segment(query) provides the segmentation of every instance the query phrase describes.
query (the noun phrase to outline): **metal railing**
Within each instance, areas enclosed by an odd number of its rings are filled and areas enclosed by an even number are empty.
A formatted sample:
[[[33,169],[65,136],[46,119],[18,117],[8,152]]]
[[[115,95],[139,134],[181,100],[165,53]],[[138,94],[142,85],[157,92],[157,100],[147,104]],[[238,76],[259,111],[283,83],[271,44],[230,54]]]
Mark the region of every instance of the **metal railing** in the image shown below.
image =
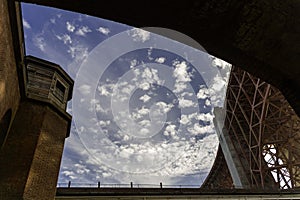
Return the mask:
[[[132,182],[128,184],[110,183],[106,183],[104,184],[99,182],[95,183],[86,183],[74,182],[68,181],[70,182],[62,183],[57,183],[57,188],[200,188],[200,185],[163,185],[162,183],[156,184],[137,184]]]

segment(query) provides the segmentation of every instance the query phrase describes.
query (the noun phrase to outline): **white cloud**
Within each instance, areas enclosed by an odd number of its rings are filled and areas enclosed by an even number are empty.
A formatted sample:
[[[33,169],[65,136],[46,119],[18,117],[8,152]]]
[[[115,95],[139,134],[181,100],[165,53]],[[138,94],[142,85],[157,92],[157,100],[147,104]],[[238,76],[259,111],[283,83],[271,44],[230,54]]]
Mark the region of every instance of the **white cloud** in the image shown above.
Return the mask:
[[[204,99],[208,98],[210,94],[209,93],[209,89],[205,87],[201,87],[198,92],[197,94],[197,98],[200,99]]]
[[[151,121],[149,120],[141,120],[143,121],[139,121],[138,124],[144,127],[150,127],[151,125]]]
[[[70,36],[71,35],[65,34],[61,35],[63,36],[56,35],[56,38],[59,40],[63,41],[65,45],[66,44],[69,43],[67,44],[72,44],[72,40]]]
[[[42,52],[45,52],[45,48],[46,44],[44,37],[40,36],[35,36],[37,37],[33,38],[33,42],[35,46],[39,48]]]
[[[164,82],[159,78],[158,74],[158,70],[157,69],[153,69],[146,66],[143,67],[145,68],[134,68],[130,71],[133,72],[134,77],[129,80],[129,82],[118,82],[118,88],[122,93],[122,88],[126,88],[128,91],[126,94],[130,94],[128,92],[130,92],[131,93],[133,89],[139,88],[146,91],[147,90],[149,90],[152,86],[152,84],[156,84],[160,85]],[[131,62],[131,67],[134,67],[137,63],[136,59]]]
[[[155,59],[156,62],[161,64],[165,62],[166,58],[164,57],[160,57]]]
[[[91,86],[86,84],[84,84],[78,87],[79,92],[83,94],[84,95],[86,95],[90,93],[91,91]]]
[[[212,105],[222,107],[225,100],[226,92],[227,85],[228,83],[226,79],[226,78],[221,77],[218,73],[213,79],[213,81],[210,87],[209,92],[211,96],[211,101]]]
[[[105,127],[109,125],[110,125],[111,121],[110,120],[106,120],[106,121],[101,120],[97,123],[100,125],[98,126]]]
[[[156,75],[157,77],[157,72],[159,72],[155,69],[151,69],[147,67],[147,69],[146,67],[142,73],[141,77],[147,80],[152,79],[152,78],[154,79]]]
[[[103,84],[105,85],[101,85],[97,87],[97,89],[100,95],[107,96],[111,96],[113,91],[114,85],[115,84]]]
[[[230,66],[232,65],[227,62],[216,57],[212,56],[211,55],[212,60],[212,64],[214,67],[218,67],[223,69],[225,68],[232,67]]]
[[[211,106],[211,101],[208,99],[205,100],[205,105],[207,106]]]
[[[149,60],[153,60],[154,58],[150,55],[152,55],[153,47],[150,47],[147,52],[147,55],[149,56],[147,56]]]
[[[83,26],[81,27],[77,30],[75,34],[81,36],[86,36],[86,33],[92,32],[92,30],[87,26]]]
[[[96,30],[105,35],[107,35],[111,32],[110,31],[108,28],[100,27],[97,29]]]
[[[23,24],[24,28],[29,29],[31,29],[31,25],[23,18],[22,22],[23,20]]]
[[[183,91],[187,88],[187,84],[186,84],[182,82],[175,82],[174,87],[175,88],[174,91],[175,93],[179,93]]]
[[[151,87],[150,83],[146,82],[144,82],[140,84],[139,87],[141,89],[145,91],[150,89],[150,85]]]
[[[141,115],[145,115],[149,114],[149,111],[151,111],[147,108],[143,107],[136,112]]]
[[[198,135],[208,133],[214,133],[214,126],[212,124],[204,126],[201,125],[197,123],[196,122],[193,126],[188,128],[188,130],[191,134],[196,135]]]
[[[149,101],[151,98],[151,97],[146,94],[142,96],[139,98],[139,99],[144,102],[144,103]]]
[[[212,86],[212,90],[216,92],[219,92],[226,87],[227,84],[223,78],[224,77],[222,77],[218,75],[214,77]]]
[[[127,148],[121,148],[119,153],[120,157],[128,159],[134,152],[134,149],[129,147]]]
[[[64,171],[61,173],[67,176],[74,175],[74,172],[72,171],[66,171],[68,170]]]
[[[135,87],[134,85],[131,85],[126,82],[128,84],[126,85],[121,88],[121,92],[124,94],[128,95],[131,94],[132,90],[133,91]]]
[[[71,45],[73,46],[69,46],[69,48],[67,52],[69,53],[76,63],[80,63],[82,62],[88,57],[89,53],[88,48],[84,46],[80,45]]]
[[[113,176],[112,175],[112,173],[104,172],[103,171],[102,176],[105,178]]]
[[[131,68],[135,67],[138,63],[139,62],[135,59],[134,59],[130,61],[130,68]],[[140,71],[137,69],[135,69],[135,71]]]
[[[177,93],[182,92],[187,88],[187,84],[185,84],[191,81],[191,79],[189,73],[187,72],[188,68],[187,63],[183,61],[184,62],[175,61],[173,64],[173,65],[175,68],[173,72],[173,76],[175,79],[175,86],[174,84],[175,89],[174,92]]]
[[[191,123],[189,118],[188,115],[181,115],[180,123],[184,125],[190,124]]]
[[[212,122],[214,117],[214,115],[210,113],[201,113],[197,115],[196,118],[198,120],[204,121],[207,122]]]
[[[159,107],[160,112],[165,113],[169,112],[172,108],[174,105],[172,104],[168,104],[164,102],[160,101],[161,102],[157,102],[155,105]]]
[[[190,76],[187,71],[188,67],[186,63],[186,62],[182,61],[184,62],[174,62],[173,65],[175,68],[173,72],[173,77],[177,78],[176,79],[176,82],[190,82],[191,80]]]
[[[51,18],[50,21],[53,25],[54,24],[56,23],[56,19],[55,18]]]
[[[134,41],[139,42],[144,42],[150,39],[150,32],[140,29],[136,28],[132,30],[131,29],[130,33]]]
[[[69,22],[67,20],[66,25],[66,29],[70,32],[74,32],[75,30],[75,26]]]
[[[167,125],[165,129],[164,134],[166,136],[175,136],[176,134],[176,126],[172,124],[168,125]]]
[[[194,106],[195,104],[192,100],[181,98],[178,99],[179,103],[179,108],[185,108]]]
[[[146,137],[150,132],[151,131],[147,128],[142,128],[139,130],[139,134],[140,134],[144,137]]]

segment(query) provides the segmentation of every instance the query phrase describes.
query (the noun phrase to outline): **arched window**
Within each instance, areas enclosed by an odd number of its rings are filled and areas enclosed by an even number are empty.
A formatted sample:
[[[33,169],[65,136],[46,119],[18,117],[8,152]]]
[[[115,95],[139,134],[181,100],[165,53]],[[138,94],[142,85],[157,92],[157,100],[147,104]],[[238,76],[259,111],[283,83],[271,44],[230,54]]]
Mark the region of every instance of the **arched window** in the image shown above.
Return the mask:
[[[0,146],[2,147],[3,144],[6,138],[8,132],[9,126],[11,121],[12,111],[10,108],[9,111],[8,109],[2,118],[1,117],[0,126]]]

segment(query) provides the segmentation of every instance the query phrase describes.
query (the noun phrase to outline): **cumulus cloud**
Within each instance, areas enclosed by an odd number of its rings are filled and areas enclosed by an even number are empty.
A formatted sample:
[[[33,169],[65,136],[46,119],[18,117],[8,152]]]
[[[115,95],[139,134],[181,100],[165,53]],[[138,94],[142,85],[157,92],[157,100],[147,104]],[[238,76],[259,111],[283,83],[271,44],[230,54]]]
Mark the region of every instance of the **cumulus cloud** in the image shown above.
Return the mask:
[[[214,126],[212,124],[204,126],[197,123],[193,123],[195,124],[191,127],[188,127],[188,131],[192,134],[194,135],[198,135],[208,133],[214,133],[215,129],[214,131]]]
[[[23,20],[23,24],[24,28],[29,29],[31,29],[31,25],[23,18],[22,22]]]
[[[42,52],[45,52],[45,48],[46,44],[44,37],[40,36],[37,36],[33,38],[33,42],[35,46],[39,48]]]
[[[175,68],[173,72],[173,76],[175,79],[175,84],[174,86],[175,88],[174,92],[176,93],[183,92],[187,87],[187,85],[186,84],[191,81],[190,75],[189,74],[187,70],[188,70],[188,67],[186,62],[181,62],[175,61],[173,64],[173,65]]]
[[[174,62],[173,65],[175,68],[173,72],[173,77],[177,78],[176,79],[176,81],[181,82],[190,82],[191,80],[190,76],[187,71],[188,68],[187,63],[183,61],[184,62]]]
[[[98,122],[99,126],[103,127],[104,126],[105,127],[111,124],[111,121],[109,120],[103,121],[105,120],[101,120]]]
[[[97,30],[96,28],[97,31],[105,35],[107,35],[111,32],[110,31],[108,28],[102,27],[100,26]]]
[[[66,44],[72,44],[72,40],[70,35],[66,34],[62,34],[64,35],[59,36],[61,35],[56,35],[56,38],[59,40],[63,41],[65,45]]]
[[[74,32],[75,30],[75,26],[68,21],[66,23],[66,29],[70,32]]]
[[[151,111],[147,108],[143,107],[140,109],[138,109],[137,113],[141,115],[145,115],[149,114],[149,111]]]
[[[144,127],[150,127],[151,123],[151,121],[149,120],[141,120],[143,121],[139,121],[138,124]]]
[[[79,92],[83,94],[84,95],[90,94],[91,90],[91,86],[86,84],[84,84],[78,87]]]
[[[174,105],[170,103],[170,104],[165,103],[165,102],[160,101],[155,104],[155,105],[159,107],[160,112],[165,113],[169,112],[172,108]]]
[[[160,57],[155,59],[156,62],[161,64],[165,62],[166,58],[164,57]]]
[[[210,56],[212,60],[212,66],[217,68],[219,72],[219,73],[215,75],[211,81],[209,89],[209,93],[211,97],[211,104],[214,106],[222,107],[224,103],[227,87],[228,82],[231,68],[231,64],[228,63],[220,59],[213,56]]]
[[[215,67],[217,67],[223,69],[227,68],[231,68],[231,64],[230,64],[227,62],[216,57],[212,56],[211,57],[212,61],[212,65]]]
[[[196,116],[198,121],[199,120],[206,122],[212,122],[214,117],[214,115],[210,113],[201,113]]]
[[[67,51],[74,60],[76,63],[80,63],[84,61],[88,56],[89,54],[88,47],[86,47],[80,44],[79,45],[75,45],[71,44],[73,45],[69,46]]]
[[[113,88],[115,87],[115,84],[105,84],[101,85],[97,87],[97,91],[98,91],[100,95],[107,96],[111,96],[113,92]]]
[[[130,34],[134,41],[139,42],[144,42],[150,39],[150,32],[140,29],[136,28],[132,30],[131,29]]]
[[[181,115],[180,124],[186,125],[191,123],[191,121],[188,116],[189,115]]]
[[[195,106],[195,104],[192,100],[181,98],[178,99],[179,103],[179,108],[185,108]]]
[[[138,63],[139,62],[135,59],[132,59],[130,62],[130,68],[131,68],[135,67]],[[133,70],[136,71],[137,71],[137,69]]]
[[[88,33],[93,31],[87,26],[80,26],[82,27],[78,28],[75,34],[81,36],[86,36],[87,32]]]
[[[144,103],[149,101],[151,98],[149,95],[145,94],[146,95],[141,96],[139,99],[144,102]]]
[[[176,126],[172,124],[168,125],[167,125],[165,129],[164,134],[166,136],[175,136],[176,134]]]
[[[51,18],[50,21],[53,25],[54,24],[56,23],[56,19],[55,18]]]
[[[139,70],[137,71],[139,76],[138,79],[135,84],[141,89],[144,90],[149,90],[154,83],[160,85],[164,82],[161,80],[160,79],[158,75],[158,70],[156,69],[154,69],[147,67],[142,70]]]
[[[209,89],[203,86],[202,88],[201,86],[197,94],[197,98],[200,99],[205,99],[209,97],[210,97],[209,90]]]

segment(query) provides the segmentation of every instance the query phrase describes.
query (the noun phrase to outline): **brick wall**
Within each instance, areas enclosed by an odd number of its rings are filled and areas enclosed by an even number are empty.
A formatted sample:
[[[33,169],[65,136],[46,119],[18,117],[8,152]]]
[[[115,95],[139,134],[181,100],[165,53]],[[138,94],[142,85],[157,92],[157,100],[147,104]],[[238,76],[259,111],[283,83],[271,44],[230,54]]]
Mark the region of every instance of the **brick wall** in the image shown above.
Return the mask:
[[[11,31],[9,17],[8,9],[7,0],[0,0],[0,121],[8,109],[12,109],[12,118],[13,118],[17,110],[19,104],[20,96],[16,65]]]

